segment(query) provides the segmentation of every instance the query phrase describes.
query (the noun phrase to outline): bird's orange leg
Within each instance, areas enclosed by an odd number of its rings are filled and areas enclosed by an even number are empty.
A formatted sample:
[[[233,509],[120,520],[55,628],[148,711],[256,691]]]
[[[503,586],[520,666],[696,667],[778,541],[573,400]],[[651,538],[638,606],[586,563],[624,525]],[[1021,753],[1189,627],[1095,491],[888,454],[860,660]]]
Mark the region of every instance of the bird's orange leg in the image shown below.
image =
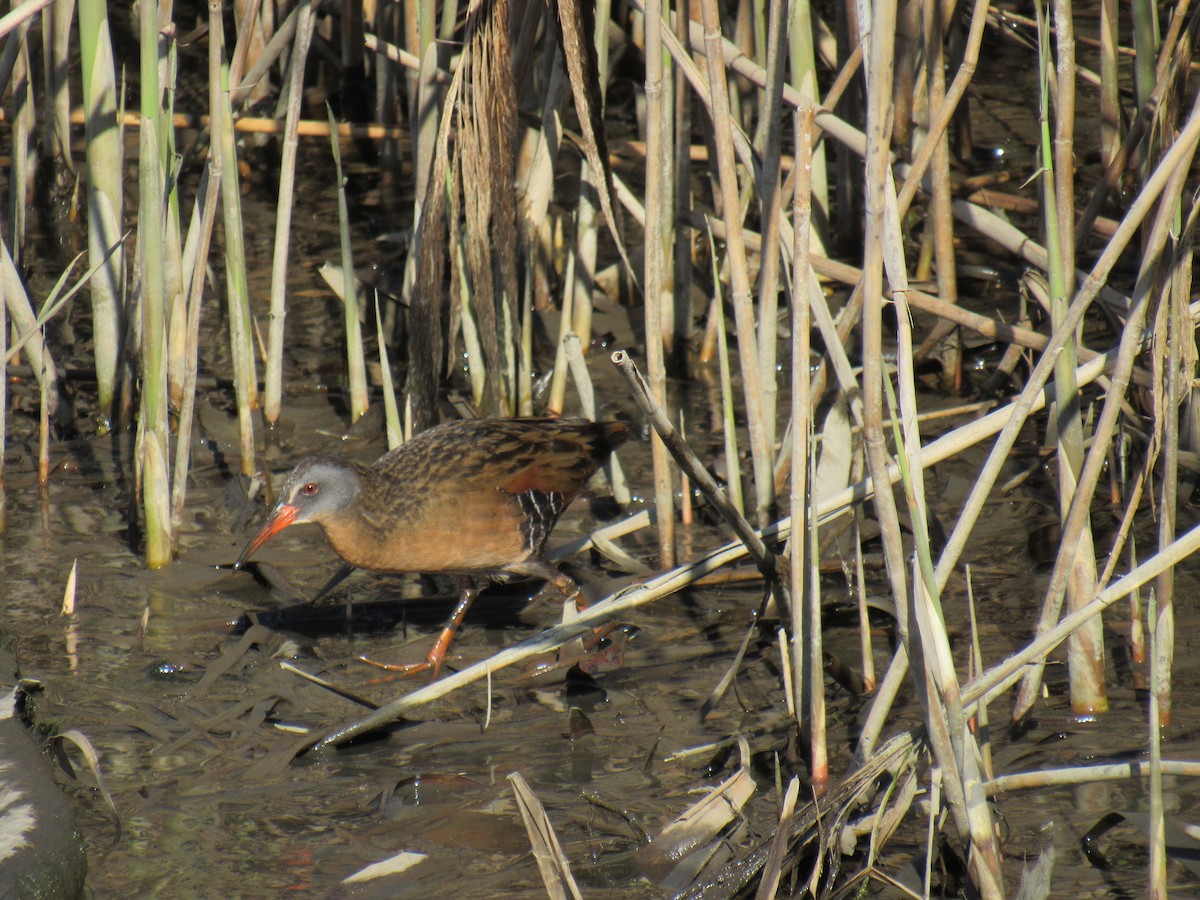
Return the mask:
[[[448,621],[423,662],[404,664],[382,663],[361,655],[358,660],[404,677],[414,675],[427,671],[432,671],[432,678],[437,679],[442,664],[457,631],[461,625],[466,613],[479,593],[479,587],[472,581],[466,580],[461,595]]]
[[[590,605],[575,581],[563,573],[559,572],[549,580],[561,594],[566,602],[574,601],[577,612],[581,613],[588,609]],[[584,641],[584,645],[587,650],[591,650],[601,643],[606,637],[619,627],[619,622],[613,621],[593,629],[591,637]]]
[[[563,597],[565,601],[574,601],[577,612],[582,612],[587,609],[589,605],[575,581],[564,573],[558,572],[550,581]]]

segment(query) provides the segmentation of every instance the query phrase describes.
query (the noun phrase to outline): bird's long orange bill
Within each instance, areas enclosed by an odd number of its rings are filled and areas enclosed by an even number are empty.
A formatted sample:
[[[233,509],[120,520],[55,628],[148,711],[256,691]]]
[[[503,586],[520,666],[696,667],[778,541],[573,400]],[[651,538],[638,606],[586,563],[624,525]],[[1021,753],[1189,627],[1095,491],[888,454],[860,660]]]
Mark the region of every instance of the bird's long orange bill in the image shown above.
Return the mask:
[[[293,523],[299,511],[297,507],[289,505],[281,504],[276,508],[247,545],[235,564],[235,569],[239,569],[244,565],[257,549],[277,533]]]

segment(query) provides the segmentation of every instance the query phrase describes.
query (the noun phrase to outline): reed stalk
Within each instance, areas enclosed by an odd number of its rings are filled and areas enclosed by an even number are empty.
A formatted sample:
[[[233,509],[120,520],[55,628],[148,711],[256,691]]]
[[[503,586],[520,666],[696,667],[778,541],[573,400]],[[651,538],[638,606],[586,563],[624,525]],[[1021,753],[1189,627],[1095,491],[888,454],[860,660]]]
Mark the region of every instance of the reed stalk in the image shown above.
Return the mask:
[[[802,722],[806,717],[809,723],[812,780],[819,786],[828,784],[829,774],[825,727],[824,671],[819,579],[815,568],[820,556],[810,477],[815,457],[812,444],[811,315],[806,273],[810,272],[812,201],[810,176],[814,137],[812,106],[798,109],[792,119],[797,172],[793,194],[793,273],[800,288],[794,292],[791,314],[791,454],[792,458],[789,503],[794,519],[799,516],[801,526],[794,529],[788,544],[790,565],[792,682],[798,733],[803,733]]]
[[[454,245],[457,263],[460,324],[469,377],[472,388],[472,400],[477,407],[482,407],[487,385],[487,366],[475,316],[473,310],[473,300],[461,233]],[[555,409],[553,395],[550,401],[550,409]],[[561,345],[563,337],[560,329],[559,341]],[[451,331],[455,328],[452,322]]]
[[[526,278],[521,306],[521,317],[518,362],[517,403],[518,415],[530,417],[533,413],[533,390],[532,379],[533,357],[533,320],[534,308],[532,279]],[[534,250],[530,247],[527,261],[531,261]]]
[[[157,122],[159,146],[162,152],[164,185],[163,257],[165,336],[164,353],[166,370],[168,414],[179,405],[172,400],[181,392],[178,373],[183,369],[186,352],[186,340],[179,337],[185,330],[187,314],[182,254],[184,249],[181,235],[179,185],[177,162],[176,132],[173,126],[176,91],[176,74],[178,67],[176,40],[164,40],[164,51],[159,60],[160,84],[162,88],[162,101]],[[165,35],[174,34],[173,3],[160,3],[158,13],[160,31]]]
[[[452,40],[461,8],[457,0],[446,0],[442,6],[438,37],[442,41],[448,41]]]
[[[222,177],[219,169],[214,170],[214,159],[210,156],[209,165],[197,195],[197,208],[193,220],[195,253],[191,263],[189,289],[185,301],[186,311],[186,337],[182,371],[181,392],[171,496],[172,552],[177,554],[179,538],[184,522],[184,508],[190,460],[191,441],[195,404],[195,390],[198,371],[197,364],[199,348],[201,311],[206,271]],[[217,155],[215,163],[219,164],[221,158]],[[193,243],[189,233],[189,244]]]
[[[268,429],[277,428],[281,415],[283,354],[287,308],[287,279],[290,249],[291,226],[296,186],[296,162],[298,150],[298,131],[303,99],[303,78],[314,26],[314,13],[317,2],[301,2],[297,10],[296,31],[289,64],[284,131],[281,143],[280,177],[275,224],[275,236],[271,275],[270,306],[263,406],[265,423]],[[348,283],[353,287],[353,273],[347,273]]]
[[[7,446],[7,423],[8,395],[7,391],[8,335],[9,325],[6,302],[0,298],[0,372],[6,377],[0,377],[0,537],[7,532],[7,497],[5,483],[5,466],[3,448]],[[4,242],[0,238],[0,247]],[[1,289],[4,281],[0,281]]]
[[[1057,86],[1053,144],[1050,135],[1048,80],[1051,76],[1047,25],[1043,25],[1040,60],[1044,70],[1040,108],[1044,199],[1052,324],[1057,330],[1065,314],[1074,266],[1074,44],[1069,0],[1055,0]],[[1065,521],[1077,490],[1085,453],[1080,395],[1074,374],[1078,336],[1073,328],[1055,365],[1057,458],[1060,516]],[[1097,618],[1067,642],[1072,709],[1079,715],[1093,715],[1108,710],[1104,679],[1103,623]],[[1089,522],[1081,525],[1078,541],[1069,545],[1064,541],[1061,550],[1072,558],[1066,588],[1067,608],[1076,609],[1087,603],[1095,593],[1096,575],[1094,544]],[[1081,502],[1090,503],[1090,496],[1082,495]]]
[[[1181,440],[1181,411],[1187,408],[1185,403],[1195,376],[1197,353],[1189,301],[1192,287],[1193,241],[1200,202],[1194,198],[1185,227],[1172,236],[1176,252],[1172,255],[1167,299],[1169,322],[1165,382],[1165,404],[1157,404],[1158,409],[1164,409],[1162,443],[1163,470],[1159,511],[1159,547],[1169,546],[1176,538],[1178,498],[1180,494],[1179,471],[1179,455]],[[1175,642],[1175,590],[1174,570],[1160,574],[1155,586],[1157,644],[1153,652],[1156,674],[1154,688],[1160,724],[1166,729],[1173,725],[1172,678]]]
[[[358,286],[354,271],[350,235],[349,216],[345,190],[346,180],[343,173],[339,139],[336,135],[335,121],[332,109],[327,107],[331,128],[331,150],[334,162],[337,191],[339,234],[343,275],[343,308],[349,384],[351,422],[357,422],[369,407],[365,360],[359,315]]]
[[[666,363],[664,349],[664,307],[673,302],[664,289],[666,276],[663,238],[670,230],[670,212],[674,207],[666,205],[667,187],[663,182],[665,171],[656,161],[668,158],[665,141],[663,23],[658,0],[653,0],[645,9],[645,55],[646,141],[649,164],[646,169],[645,192],[645,212],[644,303],[646,352],[650,391],[655,403],[664,410],[667,422],[671,419],[666,396]],[[664,569],[673,568],[676,562],[675,512],[672,463],[662,436],[656,432],[652,439],[652,455],[656,520],[658,530],[660,567]]]
[[[386,344],[383,338],[383,320],[380,310],[378,294],[375,295],[375,311],[377,332],[380,336],[378,343],[383,399],[385,414],[385,432],[389,451],[404,443],[404,429],[400,416]]]
[[[565,339],[573,333],[574,301],[577,293],[568,289],[563,296],[560,310],[558,331],[553,372],[547,399],[547,411],[553,415],[561,415],[565,408],[566,389],[569,371],[566,356]],[[575,283],[575,255],[573,249],[568,256],[565,272],[565,284],[570,285]]]
[[[399,98],[404,68],[391,62],[387,50],[389,46],[398,50],[401,12],[395,5],[388,4],[380,8],[377,4],[373,16],[373,33],[368,32],[363,35],[364,46],[373,56],[369,64],[375,76],[373,106],[375,121],[393,125],[399,120],[401,106]],[[387,188],[393,188],[402,169],[406,142],[396,138],[388,138],[381,142],[379,166],[383,184]],[[382,333],[389,342],[394,334],[398,309],[395,304],[388,303],[384,317],[385,329]],[[448,2],[443,5],[443,13],[457,17],[458,3]]]
[[[438,52],[434,37],[434,21],[435,5],[432,0],[421,0],[421,2],[404,4],[405,34],[408,49],[421,61],[419,71],[408,73],[409,118],[412,135],[414,197],[413,230],[416,237],[422,228],[423,206],[429,193],[439,131],[439,121],[444,117],[439,105],[440,89],[434,78],[438,70]],[[401,289],[400,303],[406,308],[412,309],[417,275],[417,253],[410,253],[407,258]]]
[[[1172,652],[1174,640],[1173,625],[1163,622],[1159,617],[1157,604],[1151,603],[1148,608],[1150,640],[1151,686],[1148,714],[1149,764],[1148,792],[1149,796],[1149,837],[1148,896],[1154,900],[1165,900],[1168,896],[1165,809],[1164,805],[1162,760],[1163,701],[1170,705],[1170,699],[1159,696],[1159,689],[1167,681],[1164,670],[1168,664],[1163,652],[1165,643],[1167,653]],[[1158,580],[1171,576],[1174,568],[1168,568],[1158,575]],[[1175,418],[1175,409],[1170,408],[1167,420]]]
[[[926,138],[913,161],[911,168],[905,176],[905,182],[898,196],[898,207],[901,217],[906,213],[930,163],[976,71],[979,51],[987,21],[989,6],[987,0],[976,0],[972,10],[972,16],[961,63],[950,86],[946,91],[943,102],[934,110]]]
[[[28,37],[29,23],[22,23],[11,40],[16,50],[9,87],[11,107],[13,111],[11,125],[11,165],[8,188],[7,232],[13,258],[19,264],[25,264],[25,245],[27,234],[27,214],[36,177],[36,157],[33,146],[34,135],[36,130],[36,104]]]
[[[116,76],[108,24],[108,5],[100,0],[79,0],[79,45],[83,87],[84,133],[89,176],[84,181],[88,195],[88,252],[93,265],[120,239],[124,162],[120,131],[116,124]],[[91,283],[91,311],[97,398],[103,416],[111,423],[116,411],[115,393],[120,383],[118,371],[124,337],[125,253],[118,250],[107,262]]]
[[[595,177],[585,160],[581,165],[580,180],[580,194],[575,219],[575,241],[573,255],[573,277],[566,282],[572,313],[570,332],[586,341],[585,347],[589,346],[592,328],[593,310],[592,294],[595,288],[598,241],[598,190]],[[564,293],[564,308],[568,301]]]
[[[744,544],[760,570],[771,586],[786,590],[786,586],[779,582],[780,570],[777,557],[766,545],[757,531],[738,513],[704,465],[679,434],[663,408],[656,403],[648,384],[625,351],[616,351],[610,359],[627,382],[633,397],[682,470],[689,477]]]
[[[863,440],[869,472],[876,483],[884,484],[889,461],[883,430],[884,408],[884,380],[889,377],[883,367],[882,294],[882,256],[890,131],[890,103],[892,88],[892,48],[895,25],[895,9],[873,19],[873,24],[859,21],[868,73],[867,142],[864,206],[866,211],[863,262],[862,351]],[[900,527],[893,494],[889,491],[877,491],[874,496],[876,514],[881,528],[887,573],[898,610],[902,609],[908,593],[903,549],[900,543]],[[899,622],[902,641],[907,640],[905,621]],[[871,15],[863,3],[858,10],[859,17]]]
[[[984,671],[984,659],[979,627],[977,603],[975,596],[971,567],[969,563],[963,568],[966,584],[966,595],[971,637],[971,653],[967,676],[971,679],[979,677]],[[975,715],[976,723],[975,731],[982,737],[981,751],[983,771],[989,781],[995,777],[992,755],[992,747],[989,706],[986,699],[978,704]]]
[[[797,94],[807,97],[810,104],[815,107],[821,103],[816,64],[816,57],[813,36],[814,15],[809,0],[797,0],[791,6],[791,16],[786,33],[789,64],[790,86]],[[813,251],[822,255],[827,255],[825,240],[829,218],[828,171],[824,144],[818,144],[812,151],[811,171],[809,177],[811,183],[812,221],[810,225],[810,239],[813,243]]]
[[[575,222],[575,277],[567,284],[572,293],[572,332],[580,337],[584,353],[589,349],[593,311],[592,295],[595,285],[598,244],[598,214],[599,192],[604,189],[603,173],[595,173],[585,159],[581,164],[580,177],[580,193]],[[611,17],[611,0],[598,0],[595,9],[594,41],[599,75],[599,90],[601,104],[605,103],[609,78],[609,34],[608,27]]]
[[[734,390],[723,301],[720,295],[720,283],[717,273],[716,256],[714,252],[714,283],[716,291],[715,302],[722,409],[722,427],[726,467],[726,482],[731,501],[740,513],[745,514],[739,444],[737,433]],[[713,242],[710,234],[710,247]]]
[[[526,129],[518,157],[517,185],[522,201],[522,227],[525,239],[535,251],[535,265],[528,275],[534,280],[535,299],[541,309],[549,290],[554,224],[549,213],[554,191],[555,167],[561,145],[563,126],[561,108],[570,86],[568,78],[561,65],[556,64],[550,72],[540,98],[541,120],[539,129]],[[565,395],[565,370],[560,374],[557,357],[551,392],[551,410]],[[557,60],[562,54],[556,44],[554,53]],[[573,324],[567,319],[568,329]]]
[[[936,275],[939,300],[951,304],[958,304],[958,295],[952,208],[953,195],[950,174],[950,152],[948,139],[944,131],[935,139],[925,132],[924,141],[937,140],[930,171],[931,195],[926,219],[936,263]],[[928,97],[926,122],[930,122],[946,100],[944,34],[941,4],[934,0],[927,0],[923,5],[922,25],[926,58],[925,75]],[[938,354],[943,367],[943,383],[957,392],[961,389],[961,360],[957,330],[950,321],[944,320],[936,325],[915,352],[916,359],[922,359],[936,351],[941,343],[948,339],[953,342]]]
[[[293,42],[301,4],[291,9],[286,18],[274,28],[272,36],[248,70],[243,70],[240,64],[242,44],[240,37],[231,68],[231,76],[236,75],[236,84],[232,85],[232,102],[240,107],[252,102],[256,94],[254,88],[264,82],[271,68]],[[239,130],[251,120],[247,117],[238,120]],[[278,120],[273,118],[269,120],[277,129],[282,127]],[[279,99],[282,104],[286,102],[286,86]]]
[[[44,504],[49,500],[49,482],[50,466],[49,462],[50,426],[48,380],[43,369],[43,376],[40,380],[39,387],[39,417],[38,440],[37,479],[40,497]],[[43,342],[46,336],[43,328],[42,334]],[[43,368],[45,364],[45,358],[43,358]]]
[[[0,239],[0,292],[13,332],[19,336],[9,347],[4,360],[6,366],[22,349],[26,349],[29,365],[40,388],[44,383],[48,388],[47,395],[51,405],[49,410],[52,416],[69,420],[71,414],[62,391],[58,368],[46,343],[41,328],[47,314],[52,314],[59,304],[49,304],[42,317],[35,316],[30,300],[6,241]]]
[[[159,142],[162,93],[158,66],[164,49],[161,45],[156,5],[145,3],[139,9],[141,117],[139,156],[139,226],[141,305],[143,319],[141,412],[139,419],[142,443],[140,459],[146,562],[152,569],[167,565],[172,559],[168,420],[165,345],[164,197],[166,174]]]
[[[1156,32],[1157,12],[1153,3],[1146,0],[1135,0],[1130,5],[1131,12],[1134,55],[1133,78],[1136,104],[1140,109],[1148,101],[1156,86],[1156,63],[1158,47],[1158,37]]]
[[[980,792],[973,770],[974,752],[966,747],[961,705],[937,608],[938,593],[925,528],[922,484],[911,475],[921,470],[919,434],[910,442],[910,429],[914,429],[911,356],[907,362],[898,359],[898,375],[907,412],[903,436],[897,431],[899,464],[918,548],[911,599],[908,592],[898,517],[892,491],[877,491],[874,495],[876,513],[880,523],[889,580],[900,612],[912,602],[915,624],[898,619],[899,631],[912,656],[918,651],[913,672],[926,713],[926,723],[935,757],[946,774],[944,784],[959,836],[971,842],[969,866],[973,883],[985,898],[1003,896],[998,857],[985,813],[975,799]],[[890,175],[889,147],[896,10],[892,4],[880,3],[870,9],[865,2],[856,5],[868,71],[867,138],[865,197],[863,351],[864,442],[869,470],[879,484],[890,466],[883,431],[883,392],[892,390],[890,379],[882,366],[882,254],[887,244],[887,264],[894,298],[900,305],[901,332],[898,347],[901,354],[911,354],[911,344],[906,340],[907,312],[902,303],[906,284],[902,251],[898,252],[898,215]],[[907,454],[915,454],[911,466]]]
[[[27,25],[28,21],[34,17],[46,7],[52,4],[56,0],[26,0],[16,5],[10,12],[0,18],[0,38],[3,38],[23,25]]]
[[[1175,275],[1169,278],[1162,301],[1154,348],[1161,374],[1158,380],[1156,411],[1160,420],[1155,427],[1161,441],[1161,464],[1160,499],[1157,518],[1159,547],[1169,546],[1176,536],[1179,478],[1178,464],[1180,444],[1179,418],[1182,390],[1180,383],[1182,315],[1187,316],[1188,331],[1195,327],[1186,311],[1187,298],[1178,296],[1179,280],[1176,268]],[[1150,621],[1152,693],[1157,727],[1170,727],[1172,720],[1172,693],[1170,679],[1174,650],[1174,610],[1175,586],[1174,569],[1169,569],[1159,575],[1155,583]]]
[[[237,37],[230,63],[230,82],[235,105],[239,104],[244,92],[240,91],[242,78],[252,54],[254,61],[261,57],[274,30],[273,10],[269,9],[263,16],[263,0],[237,0],[234,9],[235,32]],[[266,95],[266,84],[255,84],[245,95],[247,100],[254,102]]]
[[[767,414],[762,385],[758,343],[755,331],[755,316],[745,244],[742,238],[741,205],[735,168],[733,132],[728,101],[727,80],[722,50],[720,14],[716,0],[703,0],[702,11],[713,131],[716,146],[718,175],[722,204],[727,216],[728,252],[731,280],[731,299],[734,308],[754,476],[756,517],[760,525],[766,525],[774,506],[773,449],[768,440]]]
[[[219,73],[210,73],[210,102],[212,106],[212,153],[220,143],[223,175],[221,183],[225,252],[227,299],[234,381],[238,412],[240,447],[240,467],[242,474],[249,476],[255,473],[255,446],[253,414],[259,403],[241,210],[240,193],[237,176],[237,156],[233,130],[227,65],[220,42],[220,30],[210,30],[210,40],[218,41],[217,54]]]
[[[679,298],[674,282],[677,221],[673,213],[677,209],[676,190],[678,182],[675,166],[677,156],[675,144],[676,130],[674,119],[676,104],[676,73],[670,62],[670,56],[661,43],[662,32],[671,30],[671,0],[657,0],[657,51],[661,59],[659,91],[656,106],[660,116],[658,152],[656,156],[647,156],[648,168],[658,167],[657,183],[660,212],[654,223],[655,231],[647,233],[647,244],[651,240],[658,241],[661,297],[657,298],[665,364],[674,372],[686,374],[686,348],[677,342],[676,337],[680,331],[679,315],[690,316],[690,298]]]
[[[693,303],[692,299],[693,271],[692,246],[693,232],[687,225],[692,207],[692,168],[690,160],[692,119],[691,110],[691,95],[685,77],[675,77],[671,69],[674,100],[673,128],[674,168],[670,175],[675,179],[672,194],[674,201],[674,245],[671,255],[673,262],[672,292],[674,303],[672,334],[668,336],[671,357],[675,362],[676,371],[686,372],[686,361],[693,330]],[[678,41],[686,41],[689,24],[689,3],[684,0],[677,0],[674,14],[675,36]]]
[[[1106,167],[1112,164],[1121,146],[1122,112],[1119,89],[1118,51],[1119,47],[1118,0],[1101,0],[1099,5],[1100,79],[1099,91],[1100,149],[1102,163]]]
[[[762,241],[758,290],[758,331],[759,367],[764,412],[765,440],[772,453],[776,443],[777,417],[778,298],[779,294],[781,252],[788,252],[781,244],[780,223],[782,217],[781,178],[782,92],[788,60],[784,52],[786,0],[770,0],[761,40],[755,44],[765,59],[766,81],[755,144],[763,155],[763,166],[757,185],[760,201],[760,217]]]

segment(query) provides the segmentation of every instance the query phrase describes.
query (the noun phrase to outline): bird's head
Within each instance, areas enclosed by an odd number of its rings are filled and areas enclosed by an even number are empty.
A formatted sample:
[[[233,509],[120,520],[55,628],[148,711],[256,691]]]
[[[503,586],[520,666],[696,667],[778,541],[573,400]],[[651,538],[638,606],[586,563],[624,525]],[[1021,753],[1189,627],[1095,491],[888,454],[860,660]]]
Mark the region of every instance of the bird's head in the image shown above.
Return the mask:
[[[302,461],[289,475],[280,491],[280,499],[266,520],[244,549],[234,568],[240,568],[256,550],[281,530],[294,524],[313,523],[320,524],[346,514],[350,509],[361,488],[361,478],[351,462],[335,457],[311,457]]]

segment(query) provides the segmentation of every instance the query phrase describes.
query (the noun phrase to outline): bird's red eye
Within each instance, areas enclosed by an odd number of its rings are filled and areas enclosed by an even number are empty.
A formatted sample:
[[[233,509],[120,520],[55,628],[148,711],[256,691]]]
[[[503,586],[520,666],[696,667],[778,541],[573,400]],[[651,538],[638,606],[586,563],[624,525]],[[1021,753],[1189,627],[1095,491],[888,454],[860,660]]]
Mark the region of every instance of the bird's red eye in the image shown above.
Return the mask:
[[[311,496],[317,494],[318,490],[318,485],[313,482],[309,482],[302,487],[301,492],[306,495]]]

